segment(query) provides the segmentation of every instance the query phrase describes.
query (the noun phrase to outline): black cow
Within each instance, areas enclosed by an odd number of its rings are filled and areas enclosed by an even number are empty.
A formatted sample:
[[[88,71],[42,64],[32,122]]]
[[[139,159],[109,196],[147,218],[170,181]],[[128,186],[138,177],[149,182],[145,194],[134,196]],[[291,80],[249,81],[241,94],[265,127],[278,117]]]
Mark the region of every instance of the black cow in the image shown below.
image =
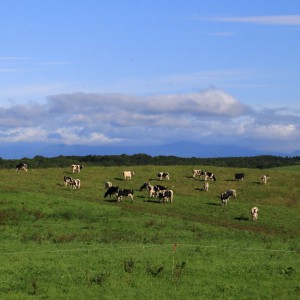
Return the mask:
[[[241,180],[243,181],[245,176],[244,173],[236,173],[234,174],[235,178],[236,181]]]
[[[170,179],[170,175],[169,172],[160,172],[155,175],[159,178],[159,180],[165,179],[169,180]]]
[[[18,163],[20,164],[16,165],[16,171],[25,170],[23,171],[28,172],[28,165],[24,163]]]
[[[133,198],[134,190],[132,189],[119,189],[116,195],[118,203],[119,202],[121,202],[124,196],[125,197],[129,197],[131,200],[131,202],[133,202]]]
[[[104,195],[104,199],[105,198],[109,195],[111,198],[111,195],[117,194],[119,190],[119,187],[115,186],[112,186],[108,188]]]

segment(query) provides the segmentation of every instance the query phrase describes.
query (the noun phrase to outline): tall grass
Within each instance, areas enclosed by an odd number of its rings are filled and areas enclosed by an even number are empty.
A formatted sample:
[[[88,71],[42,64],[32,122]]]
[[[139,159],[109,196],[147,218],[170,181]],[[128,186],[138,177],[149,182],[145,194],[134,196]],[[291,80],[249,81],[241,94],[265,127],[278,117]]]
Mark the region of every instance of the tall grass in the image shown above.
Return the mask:
[[[260,181],[262,170],[205,167],[216,174],[217,182],[210,182],[209,192],[202,191],[203,181],[192,177],[192,170],[195,166],[141,166],[131,168],[136,174],[131,181],[122,179],[122,172],[127,168],[121,167],[85,167],[80,174],[71,174],[69,169],[57,168],[29,170],[28,174],[9,170],[0,170],[0,230],[2,267],[0,286],[0,296],[9,299],[88,299],[221,299],[300,299],[300,273],[299,180],[299,168],[293,167],[264,170],[271,178],[266,187]],[[161,203],[156,199],[149,199],[145,191],[139,192],[140,185],[148,181],[167,185],[174,190],[174,204]],[[122,188],[134,188],[135,192],[133,204],[126,198],[119,204],[112,198],[104,198],[104,181],[110,181]],[[63,186],[63,175],[81,178],[81,190],[75,190]],[[236,188],[237,199],[230,199],[227,206],[221,206],[219,194],[229,188]],[[170,171],[171,181],[157,181],[155,174],[159,171]],[[252,222],[249,211],[255,204],[260,210],[258,222]],[[232,175],[237,171],[246,173],[245,182],[235,182]]]

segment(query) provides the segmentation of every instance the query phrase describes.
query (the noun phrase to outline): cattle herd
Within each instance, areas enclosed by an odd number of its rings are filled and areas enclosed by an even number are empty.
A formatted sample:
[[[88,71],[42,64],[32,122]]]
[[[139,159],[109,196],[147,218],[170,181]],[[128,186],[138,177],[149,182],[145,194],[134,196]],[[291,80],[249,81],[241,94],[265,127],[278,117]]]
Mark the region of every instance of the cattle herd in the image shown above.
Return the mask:
[[[141,192],[146,190],[149,198],[156,198],[159,202],[166,203],[174,203],[174,191],[167,186],[156,184],[158,185],[151,185],[150,182],[144,182],[138,190]],[[117,202],[121,202],[124,197],[128,197],[133,203],[134,195],[134,189],[122,189],[117,186],[114,186],[111,181],[107,181],[104,186],[106,190],[104,198],[114,196]],[[199,180],[202,176],[204,181],[203,187],[203,191],[209,192],[209,184],[208,180],[215,181],[217,180],[213,172],[207,172],[202,170],[194,169],[192,177],[194,178],[199,177]],[[226,191],[221,193],[219,197],[221,201],[221,206],[227,205],[230,198],[237,198],[237,193],[236,189],[227,189]],[[81,181],[77,178],[73,178],[65,175],[63,179],[65,188],[69,186],[75,190],[80,189]],[[156,176],[158,180],[170,180],[170,172],[158,172]],[[251,213],[252,221],[257,221],[259,210],[256,206],[251,208],[250,213]],[[123,171],[123,180],[131,180],[135,173],[134,171]],[[28,165],[24,163],[19,163],[16,167],[16,171],[23,171],[28,172]],[[73,164],[71,168],[72,173],[80,173],[80,171],[83,167],[83,165]],[[245,177],[245,173],[234,173],[234,181],[243,181]],[[266,185],[268,180],[271,178],[267,175],[263,175],[261,179],[264,185]]]

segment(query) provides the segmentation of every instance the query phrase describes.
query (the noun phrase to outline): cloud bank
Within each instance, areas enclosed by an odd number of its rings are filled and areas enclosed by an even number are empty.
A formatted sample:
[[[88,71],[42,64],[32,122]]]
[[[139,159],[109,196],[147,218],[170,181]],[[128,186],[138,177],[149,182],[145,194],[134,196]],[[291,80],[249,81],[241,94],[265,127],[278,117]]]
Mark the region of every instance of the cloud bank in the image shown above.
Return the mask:
[[[299,127],[300,123],[299,112],[292,113],[284,109],[253,108],[246,105],[224,91],[216,89],[209,89],[198,93],[170,95],[139,96],[120,94],[81,93],[49,95],[43,105],[32,101],[21,105],[13,104],[0,108],[0,142],[5,143],[38,142],[51,144],[80,145],[116,145],[149,146],[166,144],[184,140],[207,144],[223,145],[228,144],[272,151],[291,151],[300,149]]]

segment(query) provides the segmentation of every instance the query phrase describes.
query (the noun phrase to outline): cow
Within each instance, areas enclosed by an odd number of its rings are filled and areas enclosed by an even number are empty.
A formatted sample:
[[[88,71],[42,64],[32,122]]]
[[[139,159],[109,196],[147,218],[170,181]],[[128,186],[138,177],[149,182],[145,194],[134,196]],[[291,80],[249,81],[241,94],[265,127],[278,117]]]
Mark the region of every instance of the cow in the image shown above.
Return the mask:
[[[121,202],[124,196],[125,197],[129,197],[131,200],[131,202],[133,202],[133,198],[134,190],[132,189],[119,189],[116,195],[117,202]]]
[[[267,175],[263,175],[261,179],[265,185],[267,184],[267,180],[271,178]]]
[[[21,171],[22,170],[26,172],[28,172],[28,165],[24,163],[18,163],[20,164],[16,165],[16,171]]]
[[[210,180],[216,181],[216,179],[215,175],[211,172],[202,171],[202,174],[200,175],[204,175],[204,180],[207,181],[207,179],[212,179]]]
[[[73,178],[68,176],[64,176],[64,184],[66,188],[69,184],[71,187],[73,179]]]
[[[155,175],[159,178],[159,180],[165,179],[169,180],[170,179],[170,175],[169,172],[160,172]]]
[[[128,179],[131,180],[132,179],[132,175],[133,176],[136,174],[132,171],[124,171],[123,174],[124,180]]]
[[[158,194],[159,199],[163,201],[164,202],[168,202],[173,203],[173,190],[161,190],[163,191],[159,191]]]
[[[193,178],[196,178],[194,177],[199,176],[199,178],[203,175],[202,172],[202,170],[193,169]]]
[[[205,182],[203,186],[203,189],[204,191],[208,191],[209,187],[209,183],[207,182]]]
[[[112,183],[110,182],[105,182],[105,188],[107,188],[112,187]]]
[[[111,195],[116,195],[118,193],[119,189],[119,187],[117,186],[112,186],[108,188],[104,195],[104,199],[105,198],[109,195],[111,199]]]
[[[83,167],[83,165],[78,165],[75,164],[71,165],[72,172],[73,174],[76,173],[80,173],[80,171]]]
[[[225,192],[231,197],[232,197],[236,198],[237,194],[235,189],[229,189]]]
[[[235,173],[234,176],[236,181],[242,180],[243,181],[245,177],[244,173]]]
[[[230,199],[230,195],[227,194],[227,192],[223,192],[225,193],[221,193],[220,197],[221,201],[221,205],[226,205],[229,199]]]
[[[257,221],[258,217],[259,209],[257,207],[253,207],[250,211],[251,211],[252,221]]]
[[[81,183],[80,179],[72,179],[72,180],[71,184],[73,189],[80,189],[80,185]]]

